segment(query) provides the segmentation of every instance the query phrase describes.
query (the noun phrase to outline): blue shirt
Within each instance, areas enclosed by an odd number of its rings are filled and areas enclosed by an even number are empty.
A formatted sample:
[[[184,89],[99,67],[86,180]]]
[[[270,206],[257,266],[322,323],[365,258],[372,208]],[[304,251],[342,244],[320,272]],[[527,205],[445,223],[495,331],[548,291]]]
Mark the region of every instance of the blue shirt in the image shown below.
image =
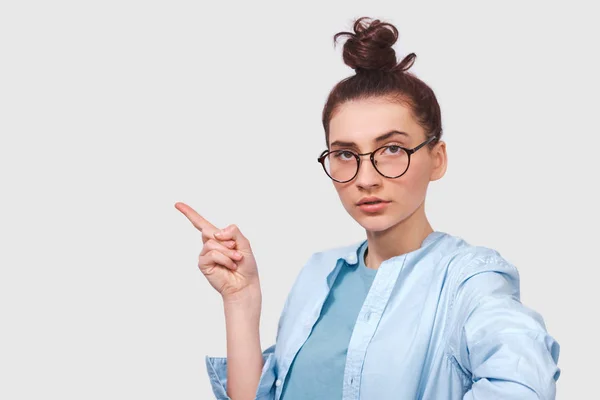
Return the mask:
[[[365,266],[364,257],[367,241],[358,250],[358,264],[349,264],[345,262],[337,276],[322,308],[321,313],[307,340],[301,348],[291,364],[287,379],[284,381],[281,400],[342,399],[343,380],[347,349],[357,318],[377,272]]]
[[[419,249],[382,261],[358,315],[348,346],[343,379],[342,400],[431,399],[465,400],[484,399],[555,399],[555,385],[560,373],[558,366],[559,344],[547,332],[541,315],[520,303],[519,275],[516,268],[493,249],[469,244],[461,238],[435,230],[424,241]],[[279,400],[293,360],[311,333],[337,275],[346,263],[353,265],[358,262],[356,252],[363,242],[314,253],[302,268],[285,302],[278,326],[275,344],[263,351],[264,363],[255,399]],[[206,356],[206,364],[213,391],[217,399],[230,399],[226,393],[226,358]]]

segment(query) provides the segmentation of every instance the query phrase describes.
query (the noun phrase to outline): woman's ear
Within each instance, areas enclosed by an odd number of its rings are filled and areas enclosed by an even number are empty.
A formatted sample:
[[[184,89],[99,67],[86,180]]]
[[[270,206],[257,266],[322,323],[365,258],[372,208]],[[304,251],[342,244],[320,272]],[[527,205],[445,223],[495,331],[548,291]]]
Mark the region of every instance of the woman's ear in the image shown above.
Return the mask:
[[[433,167],[431,171],[430,177],[430,181],[435,181],[443,177],[446,171],[447,167],[447,160],[446,143],[440,140],[434,147],[431,151],[431,156],[433,163]]]

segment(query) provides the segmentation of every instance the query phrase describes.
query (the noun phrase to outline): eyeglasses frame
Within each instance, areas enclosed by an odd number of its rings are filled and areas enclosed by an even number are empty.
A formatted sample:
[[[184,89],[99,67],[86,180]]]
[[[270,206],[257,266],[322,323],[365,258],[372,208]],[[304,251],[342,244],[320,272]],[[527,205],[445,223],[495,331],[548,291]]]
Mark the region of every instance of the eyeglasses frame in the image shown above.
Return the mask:
[[[438,137],[434,135],[412,149],[408,149],[399,145],[384,145],[370,152],[364,153],[356,153],[351,150],[345,150],[341,149],[337,150],[324,150],[317,159],[317,160],[322,166],[328,177],[339,183],[346,183],[352,181],[357,176],[360,169],[361,161],[361,156],[369,155],[372,164],[376,171],[382,176],[391,179],[396,179],[405,174],[408,170],[410,165],[411,155]],[[403,150],[408,154],[408,160],[407,167],[403,173],[394,177],[390,177],[385,175],[379,171],[375,163],[374,154],[381,149],[392,147],[392,146],[401,148]],[[357,161],[357,167],[356,172],[352,178],[342,181],[337,180],[330,176],[325,165],[325,157],[334,152],[339,152],[341,151],[346,151],[351,153]]]

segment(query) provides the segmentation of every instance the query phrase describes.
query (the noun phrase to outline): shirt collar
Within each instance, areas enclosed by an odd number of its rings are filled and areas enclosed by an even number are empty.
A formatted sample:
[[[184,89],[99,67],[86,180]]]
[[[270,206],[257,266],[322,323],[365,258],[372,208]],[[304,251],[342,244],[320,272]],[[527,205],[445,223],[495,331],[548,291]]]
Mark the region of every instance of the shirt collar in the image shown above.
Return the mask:
[[[345,260],[345,262],[351,265],[358,263],[358,257],[357,253],[361,245],[368,241],[367,239],[354,243],[348,246],[342,247],[338,249],[337,262],[341,259]],[[444,232],[438,231],[434,231],[428,235],[423,242],[420,248],[414,251],[420,250],[427,246],[438,238],[444,235]]]
[[[341,249],[337,260],[342,259],[348,264],[353,265],[358,263],[358,255],[357,257],[358,250],[362,244],[368,241],[366,239],[359,242],[354,243]]]

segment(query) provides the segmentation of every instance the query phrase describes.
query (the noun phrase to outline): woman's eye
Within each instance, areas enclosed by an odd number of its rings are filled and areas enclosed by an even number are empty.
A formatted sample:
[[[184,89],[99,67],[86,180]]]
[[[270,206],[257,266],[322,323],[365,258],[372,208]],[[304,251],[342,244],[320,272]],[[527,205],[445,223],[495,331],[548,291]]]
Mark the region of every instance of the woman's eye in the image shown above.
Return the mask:
[[[347,160],[353,158],[353,153],[348,151],[340,151],[336,153],[336,157],[339,158],[341,158],[343,160]]]

